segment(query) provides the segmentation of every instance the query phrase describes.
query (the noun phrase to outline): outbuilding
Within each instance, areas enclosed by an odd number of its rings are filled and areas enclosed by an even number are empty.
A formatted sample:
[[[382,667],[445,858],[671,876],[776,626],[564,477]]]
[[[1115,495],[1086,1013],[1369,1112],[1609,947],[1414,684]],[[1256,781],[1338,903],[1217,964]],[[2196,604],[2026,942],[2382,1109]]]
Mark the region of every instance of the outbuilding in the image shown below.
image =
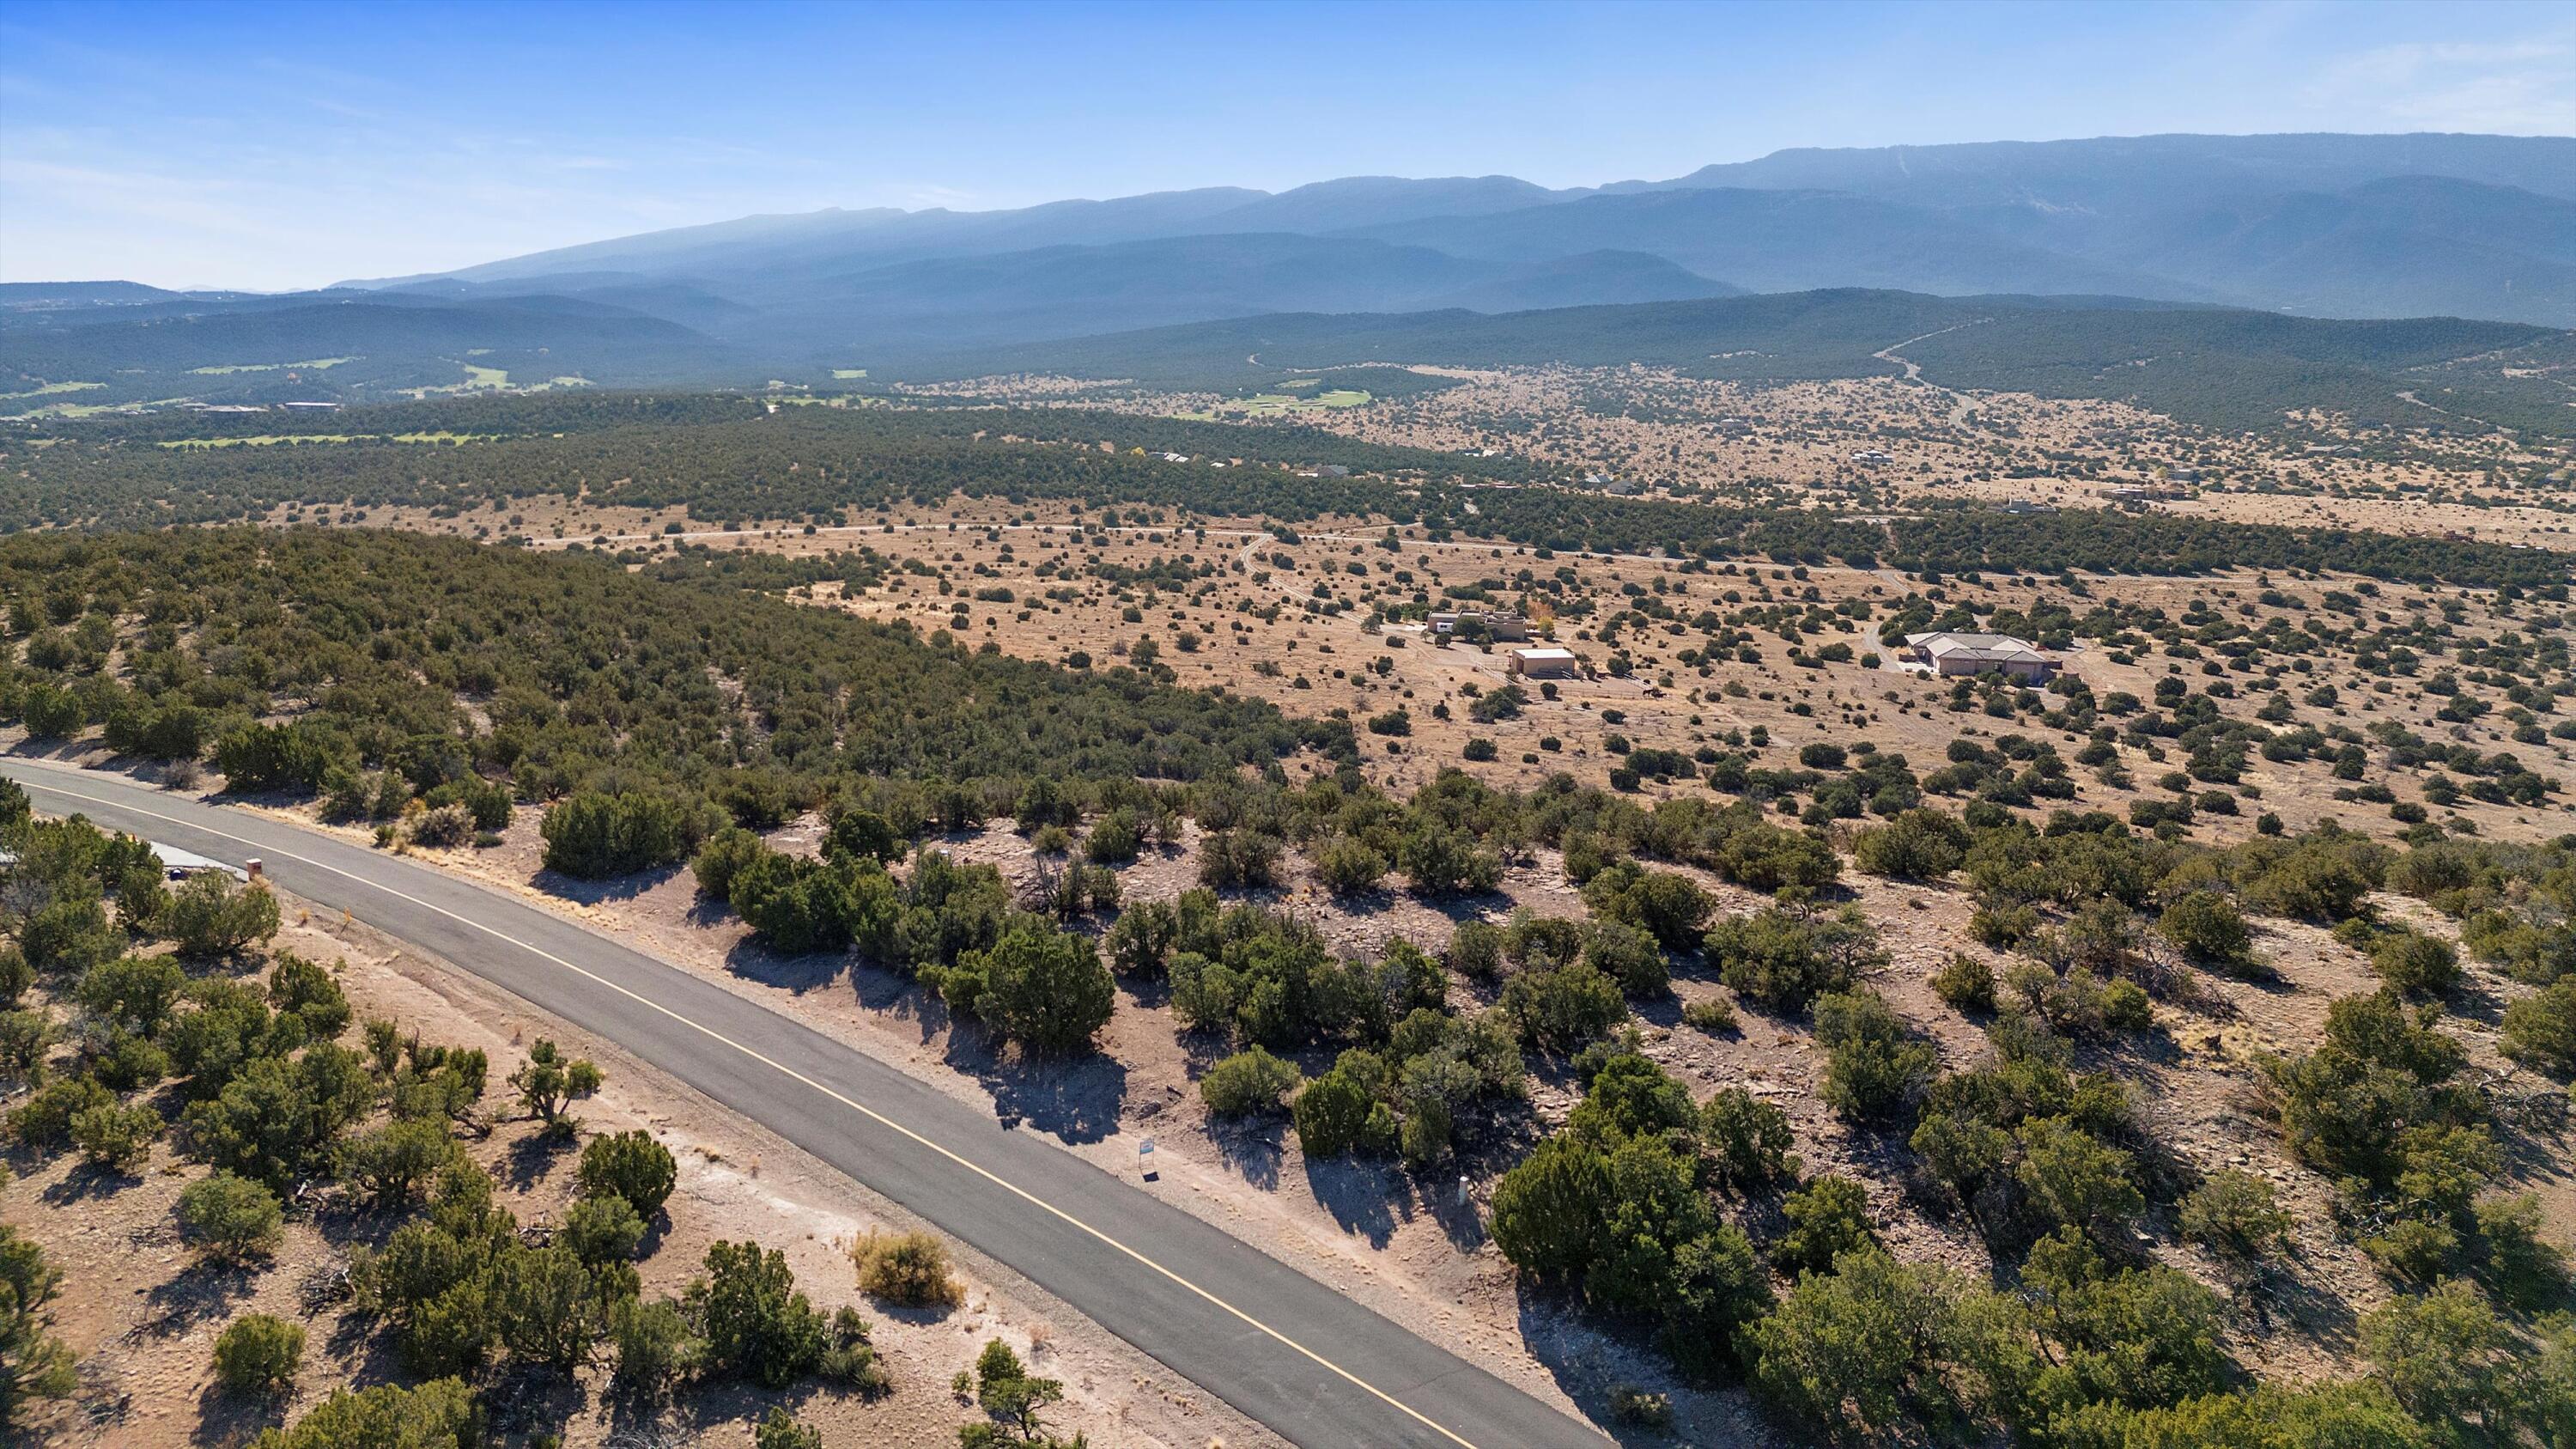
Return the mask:
[[[1538,647],[1511,650],[1510,655],[1510,673],[1521,677],[1537,679],[1572,679],[1577,673],[1577,659],[1570,650],[1556,647]]]

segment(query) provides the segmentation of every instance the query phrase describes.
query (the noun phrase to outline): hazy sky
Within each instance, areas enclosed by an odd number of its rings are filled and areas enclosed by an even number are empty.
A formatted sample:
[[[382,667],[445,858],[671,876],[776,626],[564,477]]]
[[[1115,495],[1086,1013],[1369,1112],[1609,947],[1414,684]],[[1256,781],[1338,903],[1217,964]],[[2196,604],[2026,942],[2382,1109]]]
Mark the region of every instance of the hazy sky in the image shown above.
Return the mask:
[[[886,205],[978,209],[1216,184],[1279,188],[1338,175],[1512,174],[1553,186],[1665,177],[1778,149],[2192,131],[2460,131],[2576,135],[2576,8],[2562,4],[1632,5],[604,5],[60,4],[0,2],[0,280],[125,277],[162,285],[281,288],[460,266],[547,247],[752,213]]]

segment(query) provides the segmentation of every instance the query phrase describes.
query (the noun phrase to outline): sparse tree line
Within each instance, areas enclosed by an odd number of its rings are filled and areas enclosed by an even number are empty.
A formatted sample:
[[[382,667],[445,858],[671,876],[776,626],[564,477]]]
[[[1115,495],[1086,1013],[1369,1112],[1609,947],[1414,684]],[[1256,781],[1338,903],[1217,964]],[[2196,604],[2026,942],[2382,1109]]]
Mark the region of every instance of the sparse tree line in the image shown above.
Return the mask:
[[[497,535],[515,532],[503,510],[528,497],[573,496],[608,506],[686,506],[693,517],[714,523],[844,523],[899,505],[935,506],[955,495],[1169,506],[1206,515],[1304,520],[1326,514],[1369,516],[1555,551],[1662,552],[1677,558],[1757,557],[1788,563],[1878,564],[1941,574],[1972,570],[2200,573],[2234,568],[2341,569],[2379,578],[2564,591],[2565,571],[2548,552],[2464,541],[2088,510],[2026,516],[1954,505],[1879,525],[1801,509],[1743,509],[1536,487],[1466,489],[1461,482],[1539,482],[1549,471],[1521,458],[1481,458],[1361,443],[1316,430],[1254,427],[1052,409],[797,409],[765,417],[741,400],[597,396],[581,407],[526,398],[353,411],[329,419],[329,431],[374,439],[324,445],[173,449],[158,444],[258,427],[261,435],[321,430],[322,424],[262,417],[239,422],[150,418],[78,425],[0,484],[0,526],[144,527],[263,518],[278,508],[418,505],[449,514],[490,507]],[[1335,462],[1364,476],[1309,480],[1290,467],[1209,468],[1161,462],[1165,452],[1282,463]],[[493,440],[431,450],[387,440],[409,430],[453,431]]]

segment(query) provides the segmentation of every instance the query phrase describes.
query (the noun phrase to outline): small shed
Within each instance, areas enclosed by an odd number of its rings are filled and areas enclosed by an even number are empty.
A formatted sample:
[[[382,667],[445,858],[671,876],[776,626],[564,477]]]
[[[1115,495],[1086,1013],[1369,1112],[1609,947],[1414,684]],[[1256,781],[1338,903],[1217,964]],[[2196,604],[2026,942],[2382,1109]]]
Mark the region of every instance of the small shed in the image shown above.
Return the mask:
[[[1514,649],[1510,653],[1510,673],[1521,677],[1537,679],[1572,679],[1576,673],[1576,657],[1570,650],[1556,647]]]

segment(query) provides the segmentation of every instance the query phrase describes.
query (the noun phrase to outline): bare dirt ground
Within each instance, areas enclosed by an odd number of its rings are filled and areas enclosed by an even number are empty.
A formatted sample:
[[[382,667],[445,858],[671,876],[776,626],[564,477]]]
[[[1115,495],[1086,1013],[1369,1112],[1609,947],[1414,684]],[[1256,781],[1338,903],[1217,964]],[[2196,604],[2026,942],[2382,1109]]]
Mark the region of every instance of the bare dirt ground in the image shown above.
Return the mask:
[[[665,1143],[679,1161],[678,1185],[639,1265],[647,1297],[678,1293],[716,1240],[752,1240],[784,1252],[818,1307],[859,1306],[895,1388],[874,1400],[811,1385],[783,1396],[721,1387],[683,1395],[659,1427],[709,1443],[747,1442],[753,1421],[782,1401],[835,1445],[953,1444],[955,1426],[982,1416],[950,1393],[949,1380],[992,1338],[1002,1338],[1069,1391],[1054,1421],[1105,1446],[1277,1445],[1280,1441],[1004,1268],[952,1243],[968,1291],[962,1308],[926,1313],[868,1302],[858,1292],[846,1245],[862,1231],[922,1227],[904,1210],[642,1062],[365,926],[288,900],[277,948],[332,963],[358,1017],[389,1016],[433,1041],[484,1049],[493,1061],[485,1113],[510,1115],[503,1080],[541,1036],[602,1064],[608,1085],[578,1107],[585,1135],[643,1128]],[[301,1414],[339,1385],[382,1381],[391,1364],[381,1340],[342,1307],[307,1304],[306,1283],[385,1235],[395,1218],[362,1212],[329,1195],[290,1217],[283,1244],[266,1264],[235,1270],[196,1264],[177,1236],[173,1211],[179,1193],[204,1172],[163,1147],[133,1176],[95,1173],[67,1151],[40,1165],[21,1159],[1,1217],[41,1244],[65,1278],[54,1327],[81,1356],[79,1395],[34,1421],[30,1445],[231,1446]],[[293,1394],[273,1403],[244,1403],[222,1394],[209,1371],[212,1342],[229,1321],[255,1311],[307,1324],[307,1355]],[[531,1122],[503,1120],[489,1138],[468,1144],[523,1225],[559,1220],[571,1200],[576,1147],[549,1146]],[[513,1439],[542,1428],[579,1447],[651,1424],[614,1407],[597,1365],[567,1388],[506,1398],[497,1425]]]

